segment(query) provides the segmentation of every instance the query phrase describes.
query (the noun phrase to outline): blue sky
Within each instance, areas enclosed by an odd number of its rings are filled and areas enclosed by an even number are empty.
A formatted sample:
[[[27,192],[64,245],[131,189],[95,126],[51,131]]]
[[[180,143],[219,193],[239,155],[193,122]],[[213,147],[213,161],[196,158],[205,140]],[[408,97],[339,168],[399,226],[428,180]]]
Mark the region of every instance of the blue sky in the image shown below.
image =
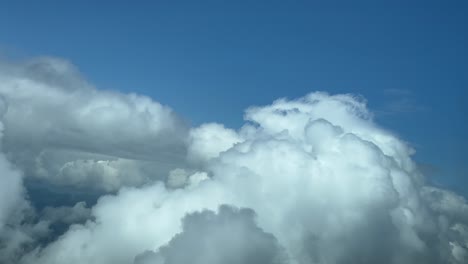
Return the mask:
[[[242,125],[242,112],[247,106],[266,104],[279,97],[298,97],[319,89],[331,93],[353,93],[363,95],[376,115],[377,122],[408,140],[417,151],[415,159],[442,184],[466,193],[468,169],[466,151],[468,147],[467,97],[468,83],[468,15],[468,4],[464,1],[368,1],[364,2],[338,1],[142,1],[138,3],[127,1],[19,1],[0,1],[0,57],[18,59],[47,55],[66,58],[76,65],[87,78],[99,88],[141,93],[170,106],[195,125],[205,122],[216,121],[235,128]]]

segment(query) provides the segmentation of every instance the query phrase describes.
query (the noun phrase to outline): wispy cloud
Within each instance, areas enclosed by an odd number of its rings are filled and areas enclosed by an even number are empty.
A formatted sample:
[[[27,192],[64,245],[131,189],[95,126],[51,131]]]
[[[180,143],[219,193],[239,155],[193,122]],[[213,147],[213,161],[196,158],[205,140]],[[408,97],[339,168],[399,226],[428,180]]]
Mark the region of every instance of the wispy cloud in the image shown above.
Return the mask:
[[[428,108],[420,103],[415,96],[412,91],[404,89],[397,89],[393,88],[391,89],[386,89],[383,91],[384,97],[384,102],[381,107],[376,110],[376,115],[392,115],[408,113],[414,113],[419,112],[426,111]]]

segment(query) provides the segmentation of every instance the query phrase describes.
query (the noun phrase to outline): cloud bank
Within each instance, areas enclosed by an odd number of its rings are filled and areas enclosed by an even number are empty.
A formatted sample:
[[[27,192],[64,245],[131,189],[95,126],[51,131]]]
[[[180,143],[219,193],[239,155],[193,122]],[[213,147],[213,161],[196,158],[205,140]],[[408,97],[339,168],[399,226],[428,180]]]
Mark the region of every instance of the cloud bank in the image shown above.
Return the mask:
[[[50,229],[51,223],[61,221],[67,224],[66,230],[50,239],[41,240],[39,234],[29,231],[31,239],[22,243],[21,250],[0,255],[1,262],[30,264],[89,263],[143,264],[150,263],[286,263],[297,264],[386,263],[390,264],[431,263],[461,264],[468,262],[468,203],[464,198],[452,192],[427,185],[411,157],[415,151],[396,136],[375,124],[364,99],[349,94],[333,95],[316,91],[296,100],[280,99],[269,105],[252,107],[245,110],[245,125],[236,131],[214,122],[189,129],[171,109],[142,96],[97,90],[85,82],[68,63],[55,59],[42,59],[20,65],[3,64],[0,76],[0,93],[5,102],[3,150],[8,160],[0,156],[1,187],[11,192],[6,200],[0,200],[0,223],[26,215],[14,213],[15,203],[27,203],[20,176],[39,178],[52,184],[92,189],[97,187],[105,192],[90,209],[81,202],[72,207],[49,207],[27,221],[10,224],[10,229],[29,230]],[[3,253],[10,238],[3,232],[0,236]]]
[[[7,111],[2,120],[5,126],[4,137],[4,151],[15,164],[22,169],[26,176],[45,180],[59,185],[89,187],[107,191],[114,191],[123,186],[136,186],[148,182],[153,178],[161,177],[180,163],[184,156],[186,135],[188,130],[185,124],[171,109],[156,102],[145,96],[98,90],[86,82],[72,65],[63,60],[51,58],[41,58],[18,64],[0,63],[0,92],[6,103]]]

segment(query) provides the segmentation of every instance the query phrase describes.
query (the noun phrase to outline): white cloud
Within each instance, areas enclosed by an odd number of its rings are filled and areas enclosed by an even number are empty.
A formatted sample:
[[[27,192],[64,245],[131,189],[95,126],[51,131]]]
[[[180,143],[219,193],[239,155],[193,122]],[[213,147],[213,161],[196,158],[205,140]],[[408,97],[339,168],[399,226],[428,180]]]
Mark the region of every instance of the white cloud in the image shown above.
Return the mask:
[[[241,138],[234,130],[226,128],[223,125],[215,123],[210,123],[208,124],[204,124],[196,128],[190,130],[188,154],[188,160],[194,163],[202,163],[208,161],[209,159],[217,157],[220,153],[227,150],[242,140]]]
[[[375,124],[364,100],[351,95],[329,95],[325,93],[313,93],[295,100],[280,99],[266,106],[248,108],[245,114],[246,124],[237,131],[212,122],[189,130],[171,109],[143,96],[98,90],[85,81],[73,66],[60,59],[42,58],[22,64],[0,63],[0,127],[3,133],[0,160],[0,262],[29,264],[136,263],[239,263],[362,263],[404,264],[409,263],[438,263],[461,264],[468,260],[468,202],[455,193],[427,185],[411,158],[414,151],[404,142]],[[117,191],[111,195],[103,195],[91,209],[81,202],[73,206],[47,207],[36,215],[25,197],[23,177],[41,179],[58,186],[66,185],[86,190]],[[65,234],[52,234],[51,224],[66,224]]]
[[[281,99],[268,106],[251,108],[246,111],[247,124],[239,131],[228,130],[221,125],[204,125],[191,131],[189,157],[195,157],[199,169],[203,170],[191,176],[186,170],[174,170],[169,179],[174,188],[166,188],[163,183],[155,183],[136,188],[122,188],[117,194],[102,197],[92,209],[92,219],[81,225],[74,225],[60,238],[43,248],[39,248],[23,257],[22,263],[114,263],[131,263],[138,255],[137,262],[153,261],[154,253],[165,248],[169,255],[177,254],[170,250],[177,250],[181,257],[191,256],[190,248],[197,246],[194,241],[211,232],[209,226],[205,231],[195,230],[189,234],[180,224],[185,215],[204,210],[216,211],[219,205],[226,204],[251,210],[257,214],[258,227],[273,235],[291,263],[445,263],[460,264],[466,261],[467,236],[466,201],[455,194],[424,185],[424,180],[411,159],[413,150],[396,137],[375,124],[363,101],[350,95],[330,95],[323,93],[313,93],[297,100]],[[202,214],[214,221],[219,217],[211,213]],[[218,255],[214,245],[214,260],[225,255]],[[163,256],[156,261],[162,261],[168,256]],[[163,263],[180,263],[167,260]]]

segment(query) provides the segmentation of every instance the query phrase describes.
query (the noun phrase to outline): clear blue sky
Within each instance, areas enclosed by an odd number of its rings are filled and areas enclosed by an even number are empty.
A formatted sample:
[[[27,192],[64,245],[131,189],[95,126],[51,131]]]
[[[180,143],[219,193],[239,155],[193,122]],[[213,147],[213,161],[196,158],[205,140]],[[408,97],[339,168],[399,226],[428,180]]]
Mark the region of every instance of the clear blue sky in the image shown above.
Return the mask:
[[[468,1],[173,1],[16,1],[0,1],[0,57],[25,58],[41,55],[50,55],[65,58],[74,63],[89,80],[100,88],[142,93],[170,106],[195,125],[203,122],[216,121],[235,128],[242,125],[242,109],[253,104],[266,104],[279,97],[298,97],[316,89],[335,93],[356,93],[366,97],[380,124],[396,132],[417,149],[416,161],[429,165],[425,168],[443,184],[468,194],[468,161],[467,157],[468,113],[467,101],[468,79]]]

